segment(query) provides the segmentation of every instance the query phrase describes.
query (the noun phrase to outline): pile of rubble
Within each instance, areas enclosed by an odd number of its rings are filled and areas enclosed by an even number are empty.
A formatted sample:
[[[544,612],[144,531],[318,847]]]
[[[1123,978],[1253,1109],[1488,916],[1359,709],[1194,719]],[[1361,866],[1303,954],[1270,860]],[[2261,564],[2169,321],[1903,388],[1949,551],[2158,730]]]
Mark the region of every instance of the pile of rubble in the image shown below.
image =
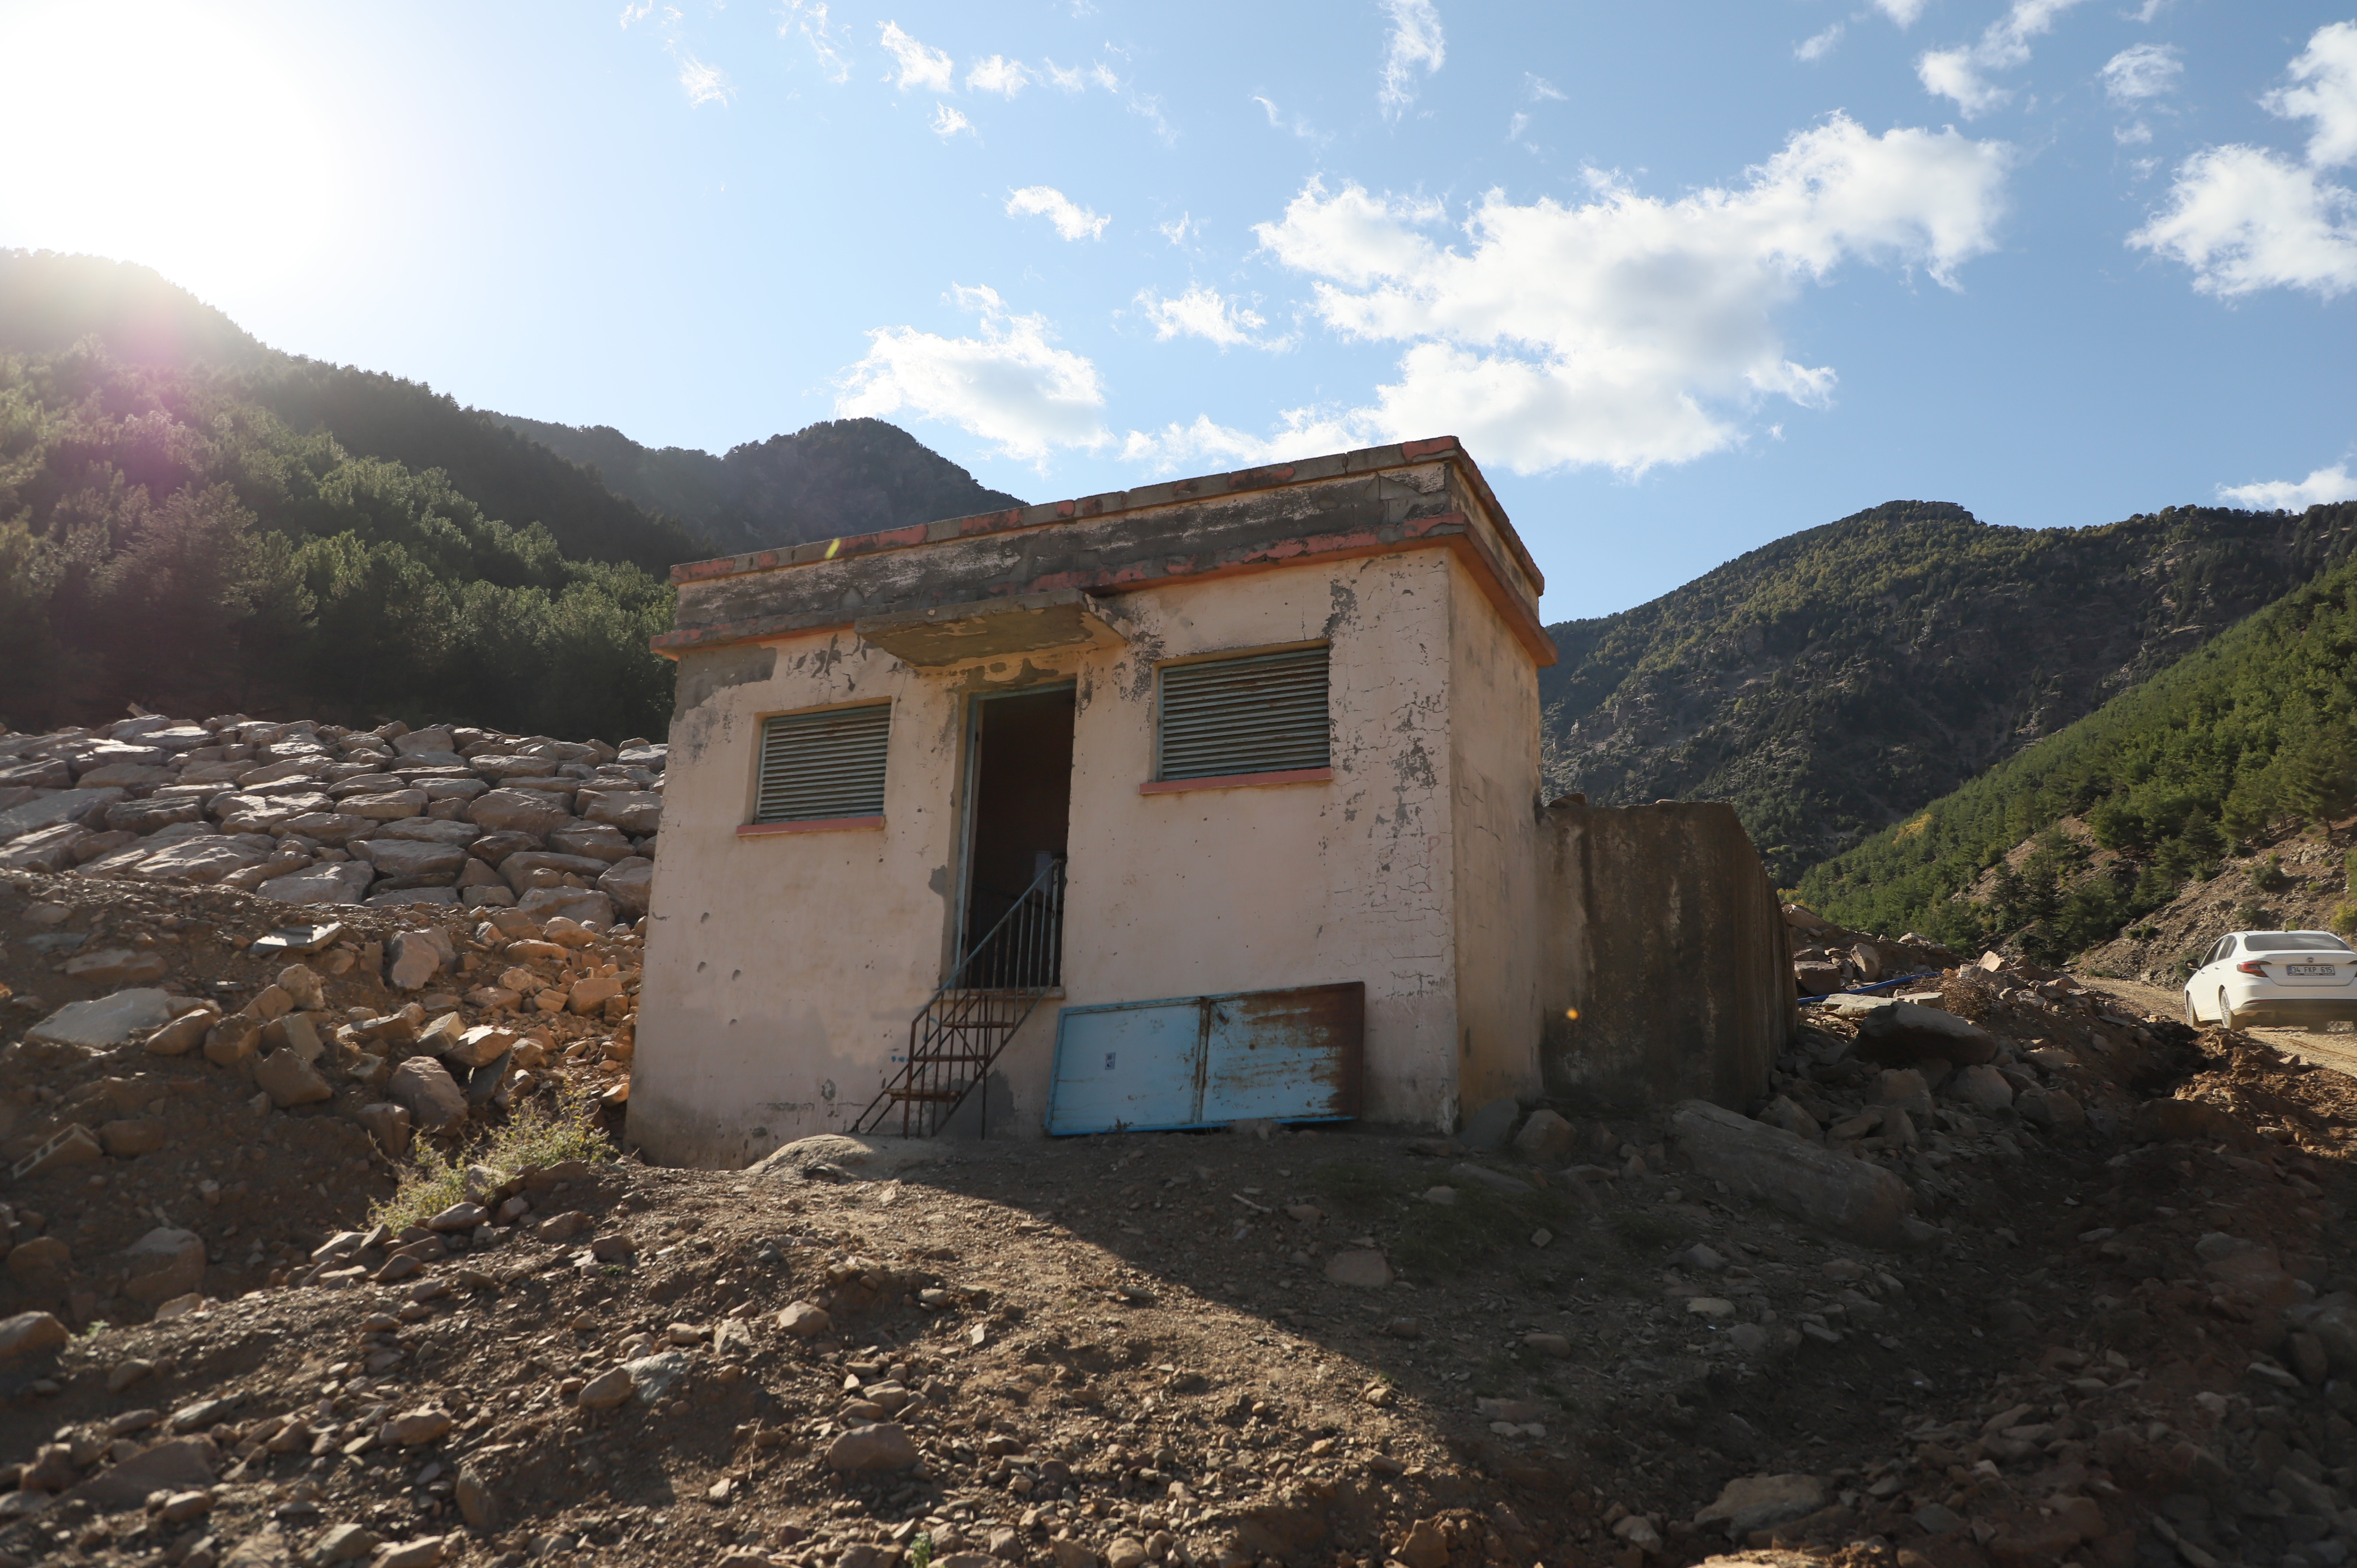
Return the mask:
[[[229,715],[199,723],[143,714],[102,729],[0,736],[0,869],[68,871],[90,878],[230,886],[293,904],[455,904],[542,908],[548,888],[595,889],[626,916],[643,914],[651,888],[666,747],[637,739],[612,746],[446,725],[414,731],[397,721],[366,732],[307,722],[277,724]]]
[[[737,1568],[1462,1568],[1538,1563],[1691,1564],[1744,1547],[1856,1568],[2344,1566],[2357,1533],[2357,1252],[2342,1222],[2357,1086],[2226,1030],[2191,1031],[2076,981],[1990,957],[1901,993],[1812,1005],[1753,1115],[1694,1102],[1641,1112],[1500,1101],[1448,1138],[1328,1128],[906,1146],[814,1138],[744,1172],[664,1171],[612,1160],[468,1168],[447,1206],[404,1231],[371,1227],[347,1182],[382,1193],[389,1172],[356,1113],[438,1062],[461,1097],[500,1070],[481,1118],[520,1090],[524,1039],[545,1036],[551,1072],[620,1026],[557,985],[485,1012],[461,992],[517,964],[630,963],[627,939],[544,922],[544,953],[456,911],[338,910],[350,929],[315,953],[253,953],[256,902],[228,890],[146,889],[148,927],[220,932],[230,972],[180,971],[180,995],[241,986],[240,1016],[313,1016],[331,1098],[277,1110],[226,1099],[288,1043],[226,1067],[206,1060],[211,1019],[186,1054],[20,1043],[0,1048],[0,1079],[38,1082],[42,1129],[82,1120],[101,1155],[10,1188],[16,1246],[72,1240],[63,1308],[0,1294],[0,1568],[58,1562],[202,1568],[609,1561]],[[121,1291],[167,1289],[160,1208],[214,1249],[202,1299],[153,1314]],[[249,1274],[227,1280],[210,1221],[264,1226],[270,1198],[304,1214]],[[110,1146],[105,1103],[168,1100],[165,1147]],[[258,1159],[162,1165],[230,1114]],[[487,1026],[519,1036],[506,1069],[454,1067],[447,1041],[499,1044]],[[33,895],[124,898],[124,888],[61,875],[22,879]],[[414,997],[416,1039],[368,1037]],[[77,1210],[128,1217],[85,1249]],[[345,1139],[298,1162],[294,1133]]]
[[[331,922],[283,928],[285,908],[234,889],[125,885],[23,871],[0,875],[0,1167],[10,1176],[0,1213],[0,1311],[48,1310],[72,1326],[140,1321],[181,1296],[223,1296],[271,1282],[330,1230],[387,1197],[417,1133],[454,1148],[522,1106],[618,1108],[627,1101],[642,939],[631,924],[509,908],[353,908]],[[603,895],[560,888],[579,903],[607,904]]]
[[[1910,931],[1895,940],[1845,929],[1796,902],[1782,905],[1783,918],[1792,936],[1794,980],[1801,997],[1813,997],[1909,976],[1933,973],[1958,961],[1958,956],[1943,946]]]

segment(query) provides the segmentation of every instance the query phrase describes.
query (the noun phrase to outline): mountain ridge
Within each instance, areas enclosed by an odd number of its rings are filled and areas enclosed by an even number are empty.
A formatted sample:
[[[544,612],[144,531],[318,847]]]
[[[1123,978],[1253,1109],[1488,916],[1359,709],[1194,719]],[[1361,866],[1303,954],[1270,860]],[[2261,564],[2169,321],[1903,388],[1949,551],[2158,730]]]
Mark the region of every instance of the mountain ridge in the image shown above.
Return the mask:
[[[2030,530],[1984,523],[1953,502],[1894,501],[1770,542],[1631,611],[1550,627],[1563,658],[1540,675],[1548,789],[1621,805],[1668,797],[1731,800],[1781,884],[2089,713],[2350,553],[2357,540],[2333,518],[2185,506],[2083,529]]]
[[[596,473],[612,490],[651,511],[678,519],[712,540],[718,553],[737,553],[819,539],[854,536],[914,523],[1020,507],[1021,499],[981,486],[967,470],[932,451],[900,428],[869,417],[817,422],[795,432],[737,445],[720,457],[696,448],[643,446],[610,425],[576,427],[488,412],[484,415]]]

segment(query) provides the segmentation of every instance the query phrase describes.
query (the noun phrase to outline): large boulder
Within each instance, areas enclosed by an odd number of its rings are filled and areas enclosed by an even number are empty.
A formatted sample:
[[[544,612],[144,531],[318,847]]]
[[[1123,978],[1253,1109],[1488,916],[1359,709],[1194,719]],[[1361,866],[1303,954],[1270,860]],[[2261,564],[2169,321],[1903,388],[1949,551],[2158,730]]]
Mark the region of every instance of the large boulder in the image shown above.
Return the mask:
[[[244,792],[214,800],[209,809],[228,833],[275,833],[287,822],[298,816],[328,811],[332,804],[328,795],[311,789],[300,789],[296,792]]]
[[[456,961],[456,950],[448,936],[438,929],[427,927],[404,930],[395,935],[391,945],[387,973],[387,982],[396,989],[406,991],[418,989]]]
[[[1894,1247],[1910,1243],[1908,1188],[1893,1173],[1878,1165],[1823,1148],[1781,1128],[1771,1127],[1701,1100],[1681,1101],[1671,1117],[1671,1128],[1682,1154],[1702,1173],[1721,1182],[1738,1196],[1762,1201],[1803,1222],[1873,1246]]]
[[[359,816],[331,811],[306,812],[290,818],[279,824],[279,831],[285,834],[307,838],[318,843],[340,847],[346,845],[355,837],[363,836],[377,828],[378,824]]]
[[[166,992],[145,988],[121,991],[102,998],[65,1004],[26,1032],[27,1041],[98,1047],[118,1046],[168,1023],[173,1015]]]
[[[202,820],[205,815],[207,797],[199,792],[118,801],[104,810],[106,826],[145,835],[175,823]]]
[[[904,1428],[894,1422],[853,1426],[837,1436],[830,1445],[824,1461],[831,1470],[853,1473],[890,1472],[910,1469],[921,1462],[921,1455]]]
[[[1958,1070],[1943,1084],[1943,1092],[1981,1112],[1992,1112],[2010,1108],[2015,1099],[2012,1085],[1993,1065],[1976,1064]]]
[[[583,923],[601,928],[614,924],[616,917],[614,901],[604,893],[584,888],[555,886],[532,889],[522,896],[516,907],[519,912],[543,922],[560,915]]]
[[[372,836],[351,844],[352,854],[369,860],[379,875],[402,878],[454,877],[463,868],[468,854],[462,844]]]
[[[70,1337],[63,1323],[46,1311],[29,1311],[0,1320],[0,1366],[57,1348],[68,1343]]]
[[[373,842],[382,843],[391,840],[416,841],[444,845],[466,846],[482,835],[480,828],[475,824],[462,821],[434,817],[420,816],[382,822],[369,835]]]
[[[22,804],[0,813],[0,843],[9,843],[35,831],[66,822],[82,822],[127,797],[125,789],[112,788],[68,789]]]
[[[255,890],[263,897],[291,904],[317,905],[357,903],[373,870],[366,862],[352,861],[320,865],[262,883]],[[356,878],[349,869],[357,866],[360,875]]]
[[[145,1234],[120,1256],[127,1275],[121,1294],[149,1306],[200,1288],[209,1259],[201,1238],[189,1231],[160,1226]]]
[[[511,854],[540,850],[544,844],[538,835],[519,831],[502,830],[486,833],[473,842],[469,848],[470,854],[495,868]]]
[[[1871,1009],[1859,1021],[1855,1048],[1862,1058],[1885,1067],[1908,1067],[1923,1060],[1942,1059],[1956,1066],[1985,1064],[1995,1060],[1997,1042],[1988,1032],[1954,1014],[1912,1003],[1896,1002]]]
[[[602,875],[608,866],[605,860],[550,851],[529,851],[508,856],[498,868],[513,890],[520,895],[537,888],[559,886],[564,875],[573,875],[587,884]]]
[[[428,1056],[407,1058],[392,1075],[385,1090],[392,1101],[409,1111],[416,1125],[432,1131],[453,1125],[465,1117],[468,1105],[465,1095],[442,1062]]]
[[[630,836],[642,837],[659,832],[664,795],[656,791],[608,790],[581,794],[582,814],[588,822],[608,824]]]
[[[349,796],[339,800],[338,809],[343,813],[374,821],[391,821],[418,817],[429,803],[422,789],[401,789],[388,792]]]
[[[60,822],[20,836],[0,848],[0,869],[59,873],[78,863],[81,845],[92,837],[89,830],[76,822]]]
[[[535,791],[502,788],[491,789],[467,805],[466,818],[489,831],[511,831],[543,835],[566,825],[574,819],[568,807],[554,797]]]
[[[162,954],[154,950],[112,947],[76,953],[60,967],[68,977],[96,984],[138,984],[161,979],[170,972],[170,965]]]
[[[145,858],[131,874],[135,879],[146,881],[178,881],[201,884],[216,883],[234,872],[264,863],[270,853],[226,833],[184,840]]]
[[[1738,1477],[1727,1482],[1716,1500],[1697,1513],[1692,1524],[1698,1532],[1718,1528],[1738,1541],[1754,1531],[1800,1519],[1823,1508],[1827,1498],[1824,1482],[1807,1474],[1790,1473]]]
[[[331,1100],[334,1090],[296,1048],[285,1048],[262,1058],[255,1065],[254,1080],[258,1088],[269,1094],[274,1103],[282,1109],[295,1105]]]
[[[640,856],[633,856],[611,865],[597,880],[597,887],[610,898],[616,909],[627,917],[635,918],[647,913],[651,903],[654,862]]]
[[[552,832],[548,838],[549,848],[563,854],[593,858],[609,865],[630,857],[634,852],[628,837],[611,825],[591,822],[582,822]]]

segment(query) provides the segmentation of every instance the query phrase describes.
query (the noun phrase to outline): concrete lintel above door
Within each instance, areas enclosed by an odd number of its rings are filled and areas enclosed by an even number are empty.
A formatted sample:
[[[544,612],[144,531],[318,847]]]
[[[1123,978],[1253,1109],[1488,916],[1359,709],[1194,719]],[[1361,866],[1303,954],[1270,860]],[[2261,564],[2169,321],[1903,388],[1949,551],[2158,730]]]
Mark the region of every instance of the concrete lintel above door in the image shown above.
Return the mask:
[[[1114,648],[1128,641],[1118,614],[1102,599],[1074,587],[1020,596],[958,602],[861,618],[854,624],[858,637],[918,669],[935,669],[1029,651],[1071,647]]]

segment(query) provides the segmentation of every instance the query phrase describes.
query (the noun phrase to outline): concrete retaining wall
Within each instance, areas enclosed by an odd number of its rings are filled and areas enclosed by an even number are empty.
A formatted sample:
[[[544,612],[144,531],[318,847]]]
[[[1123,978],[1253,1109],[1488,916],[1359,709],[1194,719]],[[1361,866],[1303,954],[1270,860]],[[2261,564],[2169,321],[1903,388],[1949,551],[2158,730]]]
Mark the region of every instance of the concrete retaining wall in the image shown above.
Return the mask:
[[[1541,813],[1545,908],[1540,972],[1545,1014],[1540,1061],[1548,1094],[1605,1107],[1699,1099],[1746,1112],[1766,1090],[1771,1060],[1797,1024],[1790,940],[1771,885],[1733,809],[1724,803],[1684,802],[1622,808],[1591,806],[1570,797]]]

